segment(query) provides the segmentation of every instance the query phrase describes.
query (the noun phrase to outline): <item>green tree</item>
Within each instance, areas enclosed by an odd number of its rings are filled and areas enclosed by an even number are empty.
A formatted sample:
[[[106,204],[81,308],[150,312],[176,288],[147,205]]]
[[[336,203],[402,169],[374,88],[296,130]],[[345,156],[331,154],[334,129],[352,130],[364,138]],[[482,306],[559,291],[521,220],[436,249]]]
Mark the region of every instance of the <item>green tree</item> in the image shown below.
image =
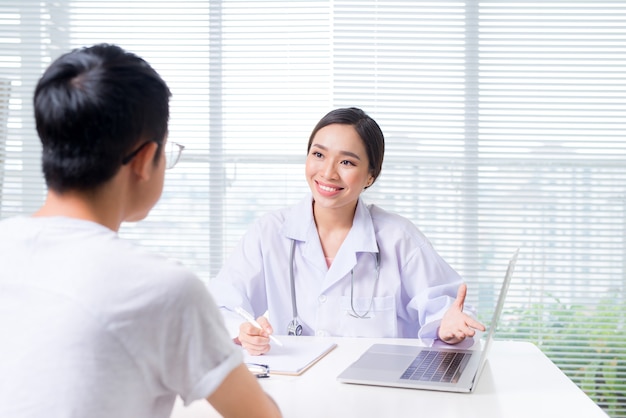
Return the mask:
[[[500,327],[497,334],[499,338],[524,339],[534,343],[575,383],[613,418],[626,417],[626,330],[625,321],[626,303],[618,294],[613,298],[609,297],[601,300],[596,306],[563,303],[556,297],[548,294],[547,302],[530,304],[526,307],[510,310],[505,313],[508,319]]]

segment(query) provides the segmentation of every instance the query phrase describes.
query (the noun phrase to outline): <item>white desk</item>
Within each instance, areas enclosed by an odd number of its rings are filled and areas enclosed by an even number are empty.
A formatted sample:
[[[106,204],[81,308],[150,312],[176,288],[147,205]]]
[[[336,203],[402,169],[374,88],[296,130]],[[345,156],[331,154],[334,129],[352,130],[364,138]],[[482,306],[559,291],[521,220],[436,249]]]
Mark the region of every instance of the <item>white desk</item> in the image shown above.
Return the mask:
[[[263,387],[277,402],[285,418],[331,417],[370,418],[434,416],[440,417],[487,418],[532,417],[608,418],[606,414],[549,360],[536,346],[525,342],[495,341],[489,354],[489,358],[474,394],[462,394],[346,384],[337,382],[336,376],[374,342],[409,344],[416,344],[416,340],[400,339],[376,339],[332,338],[339,346],[300,376],[274,376],[259,381]],[[220,417],[205,401],[197,401],[185,409],[180,401],[175,406],[171,418]]]

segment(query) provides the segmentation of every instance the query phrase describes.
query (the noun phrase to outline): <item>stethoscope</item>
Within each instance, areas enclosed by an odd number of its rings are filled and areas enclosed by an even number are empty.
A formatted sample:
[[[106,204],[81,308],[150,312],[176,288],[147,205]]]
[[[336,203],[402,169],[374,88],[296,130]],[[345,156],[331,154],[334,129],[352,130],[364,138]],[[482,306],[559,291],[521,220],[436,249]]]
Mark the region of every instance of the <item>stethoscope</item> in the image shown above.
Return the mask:
[[[297,336],[302,335],[302,326],[298,318],[295,288],[294,267],[295,245],[295,240],[291,239],[290,256],[290,268],[289,272],[290,276],[292,311],[293,319],[288,323],[287,330],[288,335]],[[371,253],[375,258],[376,277],[372,289],[372,293],[367,311],[363,314],[359,314],[355,309],[353,296],[354,292],[354,270],[351,268],[351,282],[350,299],[351,310],[350,315],[356,318],[365,319],[371,318],[368,315],[372,308],[375,293],[380,274],[380,250],[377,243],[378,252],[374,253]]]

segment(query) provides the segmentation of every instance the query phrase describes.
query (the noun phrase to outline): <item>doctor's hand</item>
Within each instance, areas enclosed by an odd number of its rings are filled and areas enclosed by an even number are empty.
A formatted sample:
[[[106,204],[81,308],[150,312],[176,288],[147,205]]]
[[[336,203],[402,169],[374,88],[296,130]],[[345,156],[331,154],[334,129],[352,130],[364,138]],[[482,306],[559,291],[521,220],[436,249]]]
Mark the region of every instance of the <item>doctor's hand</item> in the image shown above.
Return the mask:
[[[485,331],[485,326],[468,315],[463,312],[464,303],[467,292],[467,288],[466,284],[461,284],[458,290],[457,297],[453,303],[442,318],[438,332],[439,339],[449,344],[457,344],[469,337],[475,336],[475,330]]]
[[[266,317],[260,316],[257,320],[258,324],[264,329],[260,329],[248,322],[245,322],[240,325],[238,339],[239,344],[251,355],[260,355],[266,353],[270,350],[270,340],[269,335],[273,333],[273,329]]]

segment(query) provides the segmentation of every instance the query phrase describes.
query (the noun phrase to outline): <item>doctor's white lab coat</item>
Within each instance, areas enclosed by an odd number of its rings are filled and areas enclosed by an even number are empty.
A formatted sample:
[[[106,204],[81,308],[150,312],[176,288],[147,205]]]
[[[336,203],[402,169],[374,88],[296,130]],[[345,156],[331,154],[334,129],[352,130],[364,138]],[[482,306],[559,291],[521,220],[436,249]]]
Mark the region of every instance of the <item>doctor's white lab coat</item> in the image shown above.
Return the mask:
[[[231,336],[237,336],[242,319],[232,311],[239,305],[256,317],[267,314],[275,335],[287,334],[287,324],[293,319],[290,277],[290,245],[295,240],[293,266],[298,318],[303,326],[303,335],[378,337],[404,337],[434,339],[442,316],[453,301],[462,279],[438,254],[424,235],[407,219],[372,205],[368,206],[359,198],[352,227],[329,268],[326,263],[313,217],[311,198],[310,194],[296,205],[267,214],[254,223],[238,244],[217,277],[210,281],[209,288],[222,312]],[[380,278],[376,281],[376,254],[380,250]],[[369,310],[365,318],[357,318],[354,312],[362,316]],[[350,280],[353,270],[353,286]]]

